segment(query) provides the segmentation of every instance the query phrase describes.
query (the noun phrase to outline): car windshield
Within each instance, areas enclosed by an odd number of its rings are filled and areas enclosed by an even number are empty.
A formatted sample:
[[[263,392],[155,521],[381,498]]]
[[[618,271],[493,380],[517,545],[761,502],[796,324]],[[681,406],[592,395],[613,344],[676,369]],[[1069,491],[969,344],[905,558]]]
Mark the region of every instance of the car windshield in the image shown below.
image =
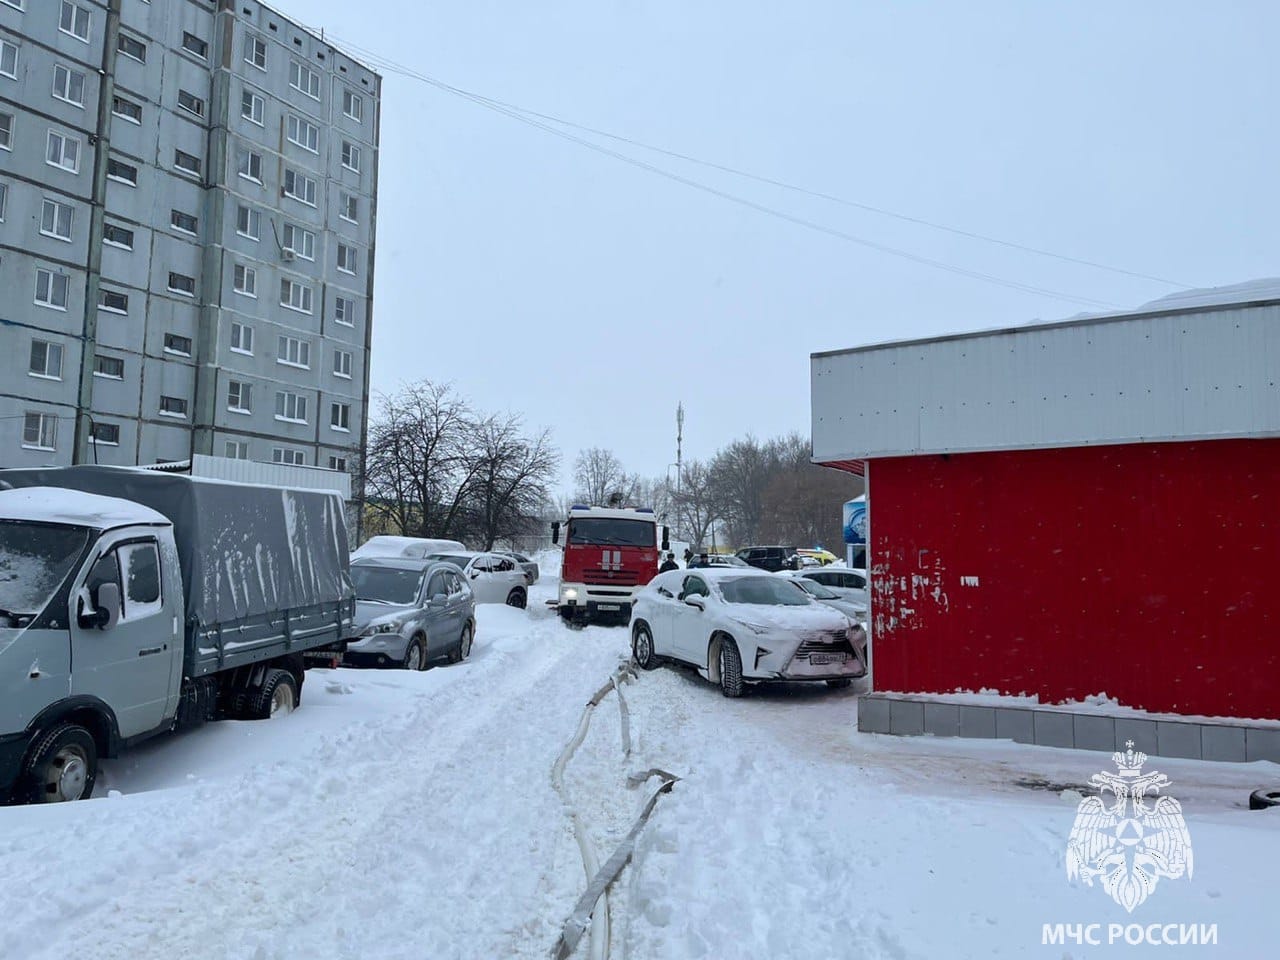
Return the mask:
[[[794,582],[802,588],[805,592],[818,599],[824,600],[839,599],[841,596],[824,585],[808,578],[798,578]]]
[[[743,577],[722,581],[719,588],[726,602],[733,603],[767,605],[802,606],[811,602],[804,592],[796,589],[776,577],[767,576]]]
[[[618,518],[580,518],[569,521],[568,543],[575,545],[608,545],[654,548],[656,540],[656,526],[653,521]]]
[[[356,564],[351,567],[351,576],[358,600],[395,604],[412,604],[417,600],[426,571]]]
[[[736,556],[720,555],[710,558],[711,565],[719,566],[746,567],[751,566]]]
[[[89,533],[85,528],[18,521],[0,521],[0,618],[14,619],[19,615],[30,616],[40,613],[69,574],[87,544]]]

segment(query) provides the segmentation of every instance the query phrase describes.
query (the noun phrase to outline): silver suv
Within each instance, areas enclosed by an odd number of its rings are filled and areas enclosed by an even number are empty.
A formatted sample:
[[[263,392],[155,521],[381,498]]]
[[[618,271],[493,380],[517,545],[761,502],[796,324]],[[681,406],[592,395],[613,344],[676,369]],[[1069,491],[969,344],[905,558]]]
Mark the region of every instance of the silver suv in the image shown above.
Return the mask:
[[[354,664],[395,665],[411,670],[424,670],[431,661],[444,659],[458,663],[469,655],[475,634],[475,595],[460,570],[451,563],[418,558],[390,557],[367,557],[351,564],[351,577],[357,596],[353,635],[348,641],[344,662]]]

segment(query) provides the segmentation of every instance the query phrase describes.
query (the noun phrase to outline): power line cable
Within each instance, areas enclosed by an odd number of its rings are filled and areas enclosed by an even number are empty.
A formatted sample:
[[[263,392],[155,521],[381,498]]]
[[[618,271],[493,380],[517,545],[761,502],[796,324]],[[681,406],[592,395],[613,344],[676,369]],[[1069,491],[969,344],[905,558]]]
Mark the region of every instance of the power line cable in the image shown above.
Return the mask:
[[[380,56],[345,40],[337,41],[358,52],[375,66],[419,81],[601,154],[678,183],[797,225],[880,252],[959,275],[992,283],[1020,291],[1087,306],[1116,307],[1115,303],[1082,296],[1005,278],[958,266],[863,238],[711,186],[577,136],[483,96],[451,85]]]

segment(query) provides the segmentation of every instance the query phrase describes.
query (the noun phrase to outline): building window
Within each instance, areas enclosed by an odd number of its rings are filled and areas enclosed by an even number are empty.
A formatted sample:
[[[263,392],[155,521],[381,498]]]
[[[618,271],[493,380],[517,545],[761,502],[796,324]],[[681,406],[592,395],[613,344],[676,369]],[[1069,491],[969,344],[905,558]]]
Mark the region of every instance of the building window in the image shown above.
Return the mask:
[[[290,86],[304,93],[315,100],[320,100],[320,79],[319,75],[297,60],[292,60],[290,64]]]
[[[350,326],[354,326],[355,310],[355,306],[354,301],[348,298],[340,297],[334,297],[334,319],[336,323],[343,325]]]
[[[8,187],[6,183],[0,182],[0,223],[4,222],[7,203],[7,195]]]
[[[128,296],[122,292],[101,288],[99,290],[98,308],[112,313],[127,314],[128,310]]]
[[[11,150],[12,146],[12,136],[14,121],[13,115],[5,112],[0,112],[0,148],[7,150]]]
[[[233,322],[231,326],[230,349],[234,352],[249,355],[253,355],[253,327],[237,322]]]
[[[72,235],[74,216],[74,207],[57,201],[47,198],[43,199],[40,230],[41,234],[69,242],[72,240]]]
[[[353,357],[352,353],[348,351],[336,350],[333,355],[333,374],[338,377],[346,379],[352,379],[352,363]]]
[[[281,292],[280,301],[281,305],[294,310],[308,314],[312,314],[312,304],[313,292],[310,287],[295,281],[286,278],[281,280]]]
[[[229,380],[227,406],[230,411],[244,414],[251,413],[252,407],[252,385],[246,382],[235,380]]]
[[[50,130],[47,139],[46,162],[51,165],[73,173],[78,173],[80,150],[80,141],[75,138]]]
[[[293,252],[296,256],[309,261],[315,261],[315,234],[311,232],[293,224],[286,223],[283,228],[283,248]]]
[[[138,169],[134,166],[115,159],[108,159],[108,178],[133,186],[137,186],[138,174]]]
[[[340,196],[340,217],[352,223],[358,223],[358,198],[352,194],[342,193]]]
[[[119,444],[120,430],[119,425],[94,421],[91,425],[90,443],[116,446]]]
[[[342,272],[354,275],[357,270],[357,252],[354,247],[344,244],[339,243],[337,246],[337,267]]]
[[[60,344],[38,339],[33,339],[31,345],[28,374],[38,378],[61,380],[62,375],[63,348]]]
[[[53,84],[52,95],[56,98],[82,108],[84,107],[85,74],[71,69],[61,64],[56,64],[53,73]]]
[[[245,61],[260,69],[265,71],[267,46],[265,40],[253,35],[246,35],[244,45],[244,57]]]
[[[264,98],[247,89],[242,92],[241,113],[243,117],[260,126],[264,125],[265,105]]]
[[[225,457],[231,459],[245,460],[249,459],[249,447],[247,441],[233,440],[228,440],[225,442],[224,453]]]
[[[277,363],[308,369],[310,368],[309,358],[310,348],[309,342],[301,339],[282,335],[278,337],[278,348]]]
[[[187,402],[185,398],[180,398],[168,396],[161,396],[160,401],[160,415],[178,418],[185,418],[187,414]]]
[[[196,217],[178,210],[171,210],[171,225],[174,229],[193,235],[198,235],[198,220]]]
[[[104,224],[104,243],[132,251],[134,242],[134,232],[109,222]]]
[[[208,43],[204,40],[188,32],[184,32],[182,42],[183,49],[203,59],[207,59]]]
[[[199,157],[175,149],[174,156],[174,167],[180,171],[198,178],[201,176],[202,162]]]
[[[17,79],[18,46],[0,38],[0,75],[12,79]]]
[[[167,287],[169,291],[190,297],[195,297],[196,283],[195,278],[171,271],[168,275]]]
[[[183,356],[190,357],[192,353],[192,339],[189,337],[168,333],[164,335],[163,346],[164,352]]]
[[[112,112],[117,116],[136,124],[141,124],[142,116],[142,109],[141,105],[126,98],[118,95],[113,95]]]
[[[343,113],[349,118],[358,122],[362,122],[363,112],[363,101],[361,97],[350,90],[344,88],[343,95]]]
[[[331,414],[330,427],[336,431],[345,432],[349,432],[350,428],[350,413],[351,405],[347,403],[341,403],[335,402],[331,404]]]
[[[62,0],[59,30],[88,44],[90,35],[90,12],[69,0]]]
[[[275,419],[283,421],[299,423],[306,423],[307,407],[307,398],[301,395],[286,391],[278,391],[275,395]]]
[[[305,465],[305,455],[303,451],[289,448],[273,448],[272,453],[272,462],[300,466]]]
[[[239,176],[257,183],[262,183],[262,155],[242,147],[238,150],[237,159]]]
[[[124,371],[124,359],[102,355],[96,355],[95,360],[94,376],[110,379],[123,379]]]
[[[203,118],[205,109],[204,101],[187,91],[183,90],[179,90],[178,95],[178,104],[180,108],[198,117]]]
[[[117,50],[121,53],[138,61],[145,63],[146,59],[146,45],[137,39],[122,33],[118,35],[117,46]]]
[[[328,457],[328,468],[333,471],[346,472],[347,468],[347,458],[333,455]]]
[[[313,153],[318,153],[318,144],[319,130],[315,125],[295,115],[290,114],[287,121],[287,140]]]
[[[344,140],[342,146],[341,161],[343,167],[355,172],[359,172],[361,156],[359,147],[352,143]]]
[[[41,268],[36,271],[36,281],[35,304],[60,310],[66,310],[68,301],[69,278],[67,274]]]
[[[256,269],[242,264],[235,264],[233,268],[233,288],[236,293],[256,298]]]
[[[241,235],[257,241],[260,237],[260,224],[261,216],[260,212],[244,205],[239,205],[237,213],[237,232]]]
[[[310,206],[316,206],[316,197],[317,185],[315,180],[287,167],[284,176],[284,194]]]
[[[52,414],[27,412],[24,418],[24,428],[22,446],[26,448],[47,451],[52,451],[56,449],[56,434],[57,418]]]

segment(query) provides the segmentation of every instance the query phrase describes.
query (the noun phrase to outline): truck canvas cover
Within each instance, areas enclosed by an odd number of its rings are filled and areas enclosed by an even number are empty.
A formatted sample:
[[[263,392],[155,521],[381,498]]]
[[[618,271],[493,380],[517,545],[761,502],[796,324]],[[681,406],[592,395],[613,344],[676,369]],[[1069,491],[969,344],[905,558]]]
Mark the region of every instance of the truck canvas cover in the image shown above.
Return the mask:
[[[348,551],[343,506],[337,494],[202,480],[185,476],[115,467],[79,466],[58,468],[0,470],[0,485],[59,487],[134,501],[156,510],[172,521],[185,591],[186,618],[201,635],[214,626],[272,617],[281,612],[350,600],[353,595],[348,568]]]

